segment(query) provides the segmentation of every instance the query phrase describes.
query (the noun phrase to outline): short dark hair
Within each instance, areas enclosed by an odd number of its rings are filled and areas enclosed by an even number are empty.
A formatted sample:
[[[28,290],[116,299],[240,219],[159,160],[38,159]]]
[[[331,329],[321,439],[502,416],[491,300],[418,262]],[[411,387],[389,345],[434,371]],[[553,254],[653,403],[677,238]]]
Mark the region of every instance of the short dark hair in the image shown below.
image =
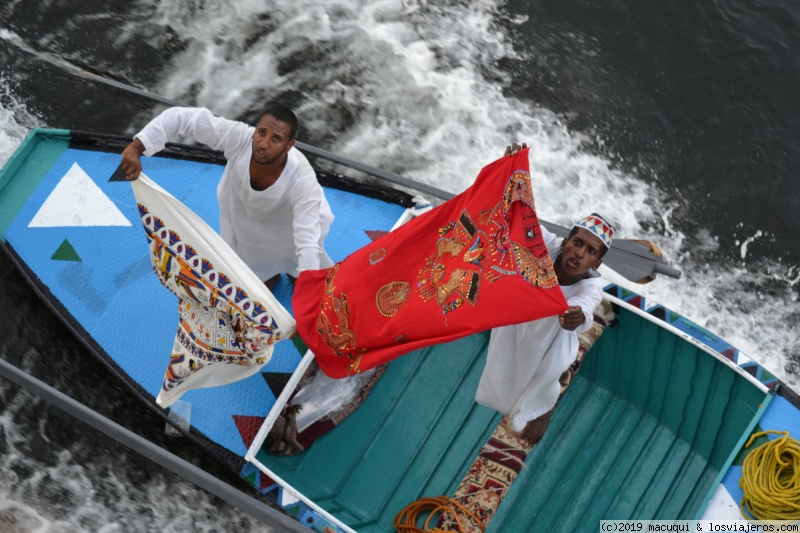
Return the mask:
[[[608,246],[601,242],[601,248],[599,252],[599,259],[602,259],[608,250]],[[573,226],[570,232],[564,242],[570,240],[577,232],[580,226]]]
[[[281,122],[287,123],[290,127],[290,140],[295,139],[298,127],[298,121],[294,112],[286,106],[274,104],[275,105],[269,105],[262,113],[259,118],[259,122],[264,116],[269,115]]]

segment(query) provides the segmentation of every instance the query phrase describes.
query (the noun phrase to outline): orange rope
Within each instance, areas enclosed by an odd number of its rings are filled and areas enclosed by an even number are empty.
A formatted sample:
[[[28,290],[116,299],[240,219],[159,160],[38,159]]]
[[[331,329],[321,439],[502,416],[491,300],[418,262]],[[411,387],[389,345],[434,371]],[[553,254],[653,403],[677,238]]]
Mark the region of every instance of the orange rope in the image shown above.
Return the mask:
[[[440,532],[463,533],[467,533],[456,511],[460,511],[466,515],[477,525],[481,532],[485,532],[485,527],[477,517],[460,503],[446,496],[422,498],[408,505],[396,515],[393,522],[394,526],[399,533],[419,533]],[[432,529],[428,528],[434,516],[438,519],[438,513],[452,515],[458,528],[457,532],[452,530]],[[422,528],[417,527],[418,518],[425,512],[430,512]]]

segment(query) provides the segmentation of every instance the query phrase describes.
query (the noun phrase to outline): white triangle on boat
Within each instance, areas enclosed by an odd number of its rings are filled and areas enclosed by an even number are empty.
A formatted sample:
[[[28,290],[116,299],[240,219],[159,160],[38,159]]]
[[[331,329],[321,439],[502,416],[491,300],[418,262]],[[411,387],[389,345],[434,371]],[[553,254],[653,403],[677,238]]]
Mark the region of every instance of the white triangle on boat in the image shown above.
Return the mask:
[[[301,500],[296,493],[288,487],[284,486],[280,492],[280,503],[283,508],[294,503]]]
[[[131,222],[127,219],[111,200],[76,162],[75,162],[50,194],[30,223],[29,227],[91,226],[132,226]]]

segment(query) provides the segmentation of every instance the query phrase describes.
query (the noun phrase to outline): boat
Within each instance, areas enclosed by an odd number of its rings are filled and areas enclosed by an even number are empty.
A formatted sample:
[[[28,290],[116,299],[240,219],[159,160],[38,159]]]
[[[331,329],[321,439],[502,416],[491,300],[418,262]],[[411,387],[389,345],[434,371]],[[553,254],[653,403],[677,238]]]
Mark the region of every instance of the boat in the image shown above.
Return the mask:
[[[396,517],[415,503],[442,496],[458,501],[492,531],[596,531],[601,520],[743,519],[739,509],[744,445],[754,432],[800,428],[800,403],[796,394],[772,373],[716,335],[656,302],[649,301],[623,282],[608,282],[592,335],[585,339],[583,361],[562,398],[543,440],[530,450],[513,447],[501,415],[473,402],[486,354],[488,331],[407,354],[354,385],[358,399],[346,409],[339,402],[336,418],[324,413],[303,425],[286,415],[298,401],[298,387],[312,379],[314,357],[299,340],[277,342],[272,358],[259,374],[226,386],[188,391],[170,410],[156,404],[175,331],[175,300],[155,278],[131,187],[117,167],[128,138],[66,130],[34,129],[0,172],[0,232],[3,250],[56,315],[82,340],[88,351],[125,383],[130,393],[164,417],[176,430],[231,468],[294,523],[319,532],[394,532]],[[432,207],[425,195],[446,199],[447,193],[388,174],[356,179],[334,171],[317,170],[336,218],[325,246],[335,262]],[[174,144],[147,162],[147,174],[213,226],[219,222],[214,191],[225,163],[220,154],[196,147]],[[619,240],[605,260],[624,279],[640,281],[676,271],[640,242]],[[290,310],[292,284],[284,277],[272,292]],[[308,437],[287,454],[284,444],[298,442],[298,432]],[[313,157],[332,155],[297,143]]]

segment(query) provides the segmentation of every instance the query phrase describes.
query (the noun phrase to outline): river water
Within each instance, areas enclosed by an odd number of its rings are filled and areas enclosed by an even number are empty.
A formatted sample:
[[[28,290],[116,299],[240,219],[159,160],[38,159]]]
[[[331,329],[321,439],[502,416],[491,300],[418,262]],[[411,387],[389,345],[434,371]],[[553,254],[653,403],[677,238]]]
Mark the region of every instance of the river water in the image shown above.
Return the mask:
[[[131,134],[162,108],[148,100],[78,78],[73,72],[84,67],[170,99],[205,106],[224,116],[251,121],[270,100],[294,106],[302,122],[299,140],[456,193],[467,187],[482,166],[497,158],[511,141],[528,141],[538,210],[543,219],[565,225],[591,211],[599,211],[615,222],[622,237],[654,239],[684,275],[680,280],[660,278],[638,290],[722,336],[797,388],[800,383],[798,282],[800,278],[800,108],[800,15],[790,2],[776,0],[672,2],[456,1],[389,0],[377,1],[138,0],[7,0],[0,8],[0,164],[7,160],[32,126]],[[0,531],[267,531],[214,498],[124,451],[9,384],[0,382]],[[0,326],[0,354],[72,395],[213,470],[214,462],[161,435],[163,425],[136,404],[101,370],[2,258],[0,305],[9,311]]]

